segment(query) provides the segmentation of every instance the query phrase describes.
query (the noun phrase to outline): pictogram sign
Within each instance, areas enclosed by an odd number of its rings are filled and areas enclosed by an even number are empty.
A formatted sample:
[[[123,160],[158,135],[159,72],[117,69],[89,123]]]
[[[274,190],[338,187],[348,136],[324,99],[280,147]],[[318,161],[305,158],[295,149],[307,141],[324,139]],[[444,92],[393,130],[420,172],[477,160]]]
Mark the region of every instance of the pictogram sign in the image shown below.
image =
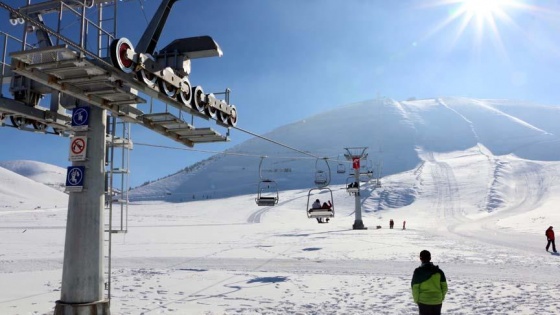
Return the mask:
[[[70,143],[70,155],[69,160],[72,161],[82,161],[86,160],[87,142],[87,137],[83,136],[76,136],[74,137],[73,137]]]
[[[87,130],[88,129],[89,121],[89,116],[90,108],[88,107],[78,107],[73,109],[71,125],[74,129],[74,130],[79,131]]]
[[[83,185],[85,174],[85,166],[71,166],[67,168],[66,185],[66,191],[71,192],[81,192],[83,189]]]

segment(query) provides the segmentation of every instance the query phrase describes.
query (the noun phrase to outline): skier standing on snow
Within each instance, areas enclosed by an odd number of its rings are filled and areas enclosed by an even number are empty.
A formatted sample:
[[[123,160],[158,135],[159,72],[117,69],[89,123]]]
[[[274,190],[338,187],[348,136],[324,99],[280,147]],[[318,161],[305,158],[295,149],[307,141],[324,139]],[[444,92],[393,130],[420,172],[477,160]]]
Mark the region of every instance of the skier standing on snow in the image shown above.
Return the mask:
[[[546,248],[547,253],[551,244],[552,244],[552,248],[554,253],[557,253],[555,246],[555,237],[554,233],[553,228],[551,225],[545,232],[546,237],[548,242]]]
[[[420,315],[440,315],[441,313],[442,303],[448,290],[445,274],[439,267],[430,262],[431,260],[431,256],[430,252],[426,250],[422,250],[420,253],[421,266],[415,269],[411,283],[412,291],[414,302],[418,304]]]

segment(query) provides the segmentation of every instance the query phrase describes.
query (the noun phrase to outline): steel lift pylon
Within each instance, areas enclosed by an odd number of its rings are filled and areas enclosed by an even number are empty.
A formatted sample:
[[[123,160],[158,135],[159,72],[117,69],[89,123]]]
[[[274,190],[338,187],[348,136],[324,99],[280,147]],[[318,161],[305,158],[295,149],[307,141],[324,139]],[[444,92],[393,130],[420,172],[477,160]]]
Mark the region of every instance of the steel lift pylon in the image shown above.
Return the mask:
[[[114,164],[114,152],[107,154],[107,147],[132,147],[131,139],[116,136],[117,122],[139,124],[166,137],[190,147],[200,143],[229,141],[229,128],[236,125],[238,116],[235,106],[229,104],[229,89],[225,93],[225,100],[218,99],[214,93],[205,94],[201,86],[192,86],[189,79],[191,59],[222,55],[221,48],[208,36],[177,39],[156,53],[155,49],[171,9],[178,0],[162,0],[157,10],[135,49],[129,39],[116,37],[117,6],[127,1],[107,0],[69,0],[35,1],[27,0],[25,5],[15,8],[2,1],[0,7],[7,11],[14,27],[23,26],[23,34],[19,36],[0,31],[0,37],[4,44],[0,53],[0,83],[10,83],[10,96],[0,95],[0,125],[39,132],[87,138],[87,158],[73,161],[71,167],[84,169],[82,189],[70,191],[65,243],[61,296],[55,307],[54,315],[79,314],[110,314],[110,295],[104,296],[105,283],[103,270],[105,223],[103,205],[125,201],[126,197],[113,197],[129,187],[107,187],[107,166],[111,174],[129,170]],[[89,107],[89,123],[85,129],[72,127],[72,111]],[[74,17],[80,30],[72,33],[74,38],[61,34],[61,21],[69,15]],[[215,121],[217,125],[228,129],[225,137],[210,127],[194,127],[194,117]],[[48,14],[58,15],[53,27],[47,24],[42,17]],[[45,96],[50,98],[50,108],[44,108],[39,103]],[[37,39],[37,45],[31,45],[27,37],[33,33]],[[104,8],[112,8],[114,15],[109,17],[102,14]],[[98,40],[92,45],[86,40],[92,33]],[[98,13],[94,22],[88,14],[92,9]],[[105,30],[108,24],[115,25],[110,31]],[[12,125],[4,124],[8,119]]]
[[[355,221],[353,225],[353,230],[363,230],[368,228],[364,224],[362,218],[361,204],[360,195],[360,161],[367,159],[368,154],[366,153],[367,147],[349,147],[344,149],[348,152],[344,155],[347,160],[351,161],[353,166],[354,172],[354,183],[356,183],[356,187],[353,187],[352,193],[354,194],[355,202]]]

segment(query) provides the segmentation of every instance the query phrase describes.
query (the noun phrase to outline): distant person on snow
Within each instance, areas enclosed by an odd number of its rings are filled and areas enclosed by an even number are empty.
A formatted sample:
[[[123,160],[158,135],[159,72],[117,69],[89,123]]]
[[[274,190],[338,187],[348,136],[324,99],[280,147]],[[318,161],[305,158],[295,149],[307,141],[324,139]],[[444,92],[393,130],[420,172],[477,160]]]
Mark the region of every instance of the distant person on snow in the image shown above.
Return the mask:
[[[406,228],[406,221],[403,221],[403,228],[401,229],[405,230]]]
[[[441,313],[442,303],[448,290],[445,274],[440,268],[431,262],[431,256],[430,252],[426,250],[422,250],[420,253],[421,266],[415,269],[411,283],[413,299],[418,306],[420,315],[440,315]]]
[[[550,246],[552,243],[552,248],[554,253],[557,253],[555,246],[555,237],[553,229],[553,226],[550,226],[545,232],[546,237],[548,242],[547,241],[546,251],[548,252]]]
[[[390,226],[390,229],[393,229],[394,225],[394,223],[393,219],[390,219],[390,224],[389,222]]]

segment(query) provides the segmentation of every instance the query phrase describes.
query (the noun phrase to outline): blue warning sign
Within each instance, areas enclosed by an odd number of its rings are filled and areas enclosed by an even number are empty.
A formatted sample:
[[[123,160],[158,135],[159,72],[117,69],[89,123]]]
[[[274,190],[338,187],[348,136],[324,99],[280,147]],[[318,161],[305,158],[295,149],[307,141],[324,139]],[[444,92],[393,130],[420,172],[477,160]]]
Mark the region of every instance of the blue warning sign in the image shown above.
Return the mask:
[[[74,129],[75,130],[88,130],[89,120],[90,108],[88,107],[78,107],[73,109],[71,125]]]
[[[66,191],[73,192],[78,192],[82,191],[85,174],[85,166],[71,166],[67,168],[66,185]]]

